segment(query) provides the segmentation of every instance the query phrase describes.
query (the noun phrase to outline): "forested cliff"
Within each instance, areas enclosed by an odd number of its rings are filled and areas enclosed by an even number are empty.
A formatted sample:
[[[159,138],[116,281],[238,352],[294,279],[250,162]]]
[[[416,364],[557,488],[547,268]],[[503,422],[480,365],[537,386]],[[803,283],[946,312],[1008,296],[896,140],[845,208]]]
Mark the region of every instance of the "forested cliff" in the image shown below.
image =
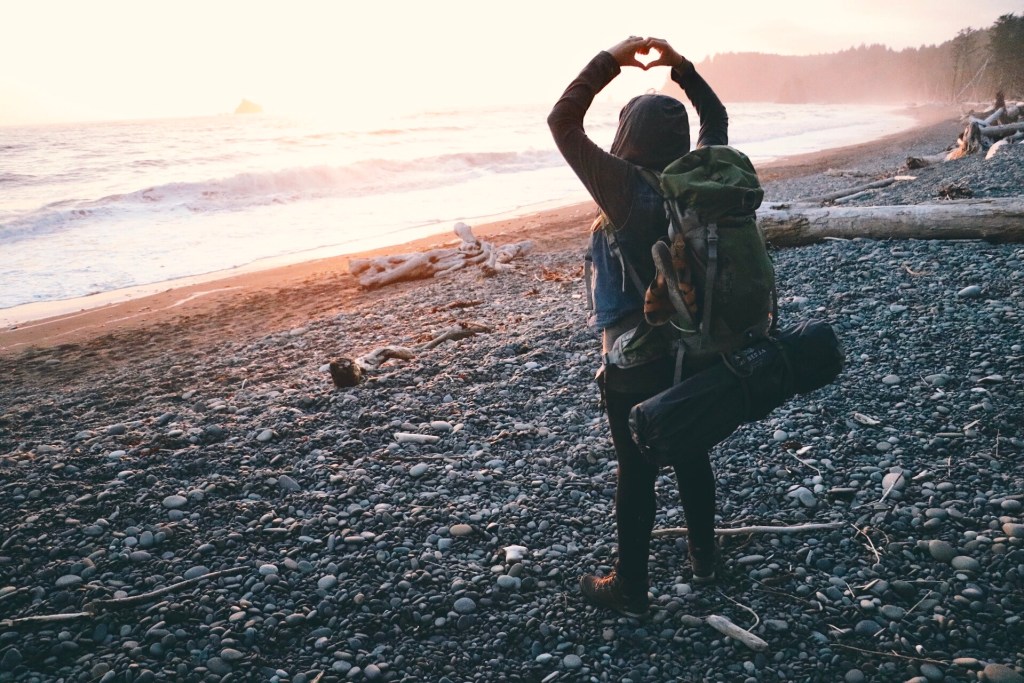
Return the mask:
[[[762,101],[786,103],[865,103],[953,102],[991,100],[997,90],[1004,90],[1008,97],[1024,99],[1024,16],[1003,15],[991,28],[983,30],[964,29],[953,39],[942,44],[896,51],[882,45],[861,46],[836,53],[805,56],[784,56],[749,52],[717,54],[697,64],[697,69],[725,101]],[[679,88],[669,81],[664,89],[665,93],[681,96]]]

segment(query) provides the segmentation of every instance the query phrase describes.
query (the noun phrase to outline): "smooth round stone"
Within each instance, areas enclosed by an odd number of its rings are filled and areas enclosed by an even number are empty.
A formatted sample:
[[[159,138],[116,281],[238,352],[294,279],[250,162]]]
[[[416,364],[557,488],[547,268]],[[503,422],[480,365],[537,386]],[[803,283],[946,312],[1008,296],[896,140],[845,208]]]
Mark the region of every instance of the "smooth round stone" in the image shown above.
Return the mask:
[[[884,376],[881,380],[883,384],[891,386],[899,384],[901,382],[901,378],[895,374],[889,374]]]
[[[338,585],[338,580],[336,576],[330,574],[322,577],[318,580],[317,585],[319,589],[324,590],[329,590],[333,588]]]
[[[219,657],[211,657],[206,662],[206,667],[213,673],[221,676],[225,675],[231,671],[231,665]]]
[[[872,636],[883,629],[875,620],[861,620],[856,625],[854,629],[855,633],[862,636]]]
[[[429,470],[429,465],[425,463],[418,463],[409,468],[409,475],[414,478],[418,478],[426,474]]]
[[[578,656],[574,654],[568,654],[563,658],[562,663],[565,668],[569,670],[577,670],[581,668],[583,664],[582,659]]]
[[[497,576],[496,583],[498,587],[507,590],[517,590],[521,584],[521,580],[515,577],[505,574]]]
[[[262,442],[266,442],[270,441],[274,437],[274,433],[272,429],[263,429],[256,437],[257,441]]]
[[[477,607],[476,603],[471,598],[463,597],[456,600],[453,607],[456,612],[463,615],[470,614],[476,611]]]
[[[937,681],[935,682],[943,681],[945,677],[941,669],[939,669],[936,665],[926,662],[921,665],[919,669],[922,675],[929,681]]]
[[[225,661],[230,662],[234,662],[243,658],[243,654],[238,650],[231,648],[225,648],[220,651],[219,656]]]
[[[844,676],[844,683],[865,683],[866,677],[862,671],[858,669],[850,669]]]
[[[789,494],[795,498],[804,506],[809,508],[813,508],[817,506],[817,500],[811,491],[804,487],[799,487]]]
[[[966,299],[979,298],[982,294],[982,288],[978,285],[970,285],[957,292],[956,296],[959,298],[968,298]]]
[[[473,531],[473,527],[468,524],[457,524],[450,527],[449,530],[450,535],[454,537],[462,537],[470,535]]]
[[[882,605],[879,609],[880,614],[891,620],[898,620],[903,618],[906,614],[906,610],[899,606],[886,604],[888,605]]]
[[[210,570],[205,566],[201,565],[197,565],[185,571],[182,577],[187,580],[199,577],[209,573]]]
[[[84,580],[81,576],[70,574],[59,577],[55,582],[56,588],[65,589],[75,587],[82,584]]]
[[[262,564],[258,569],[259,574],[263,576],[276,575],[279,571],[277,566],[273,564]]]
[[[890,442],[882,440],[876,443],[876,450],[884,452],[891,450],[892,446]]]
[[[301,485],[291,477],[283,474],[278,477],[278,486],[287,491],[293,492],[301,490]]]
[[[937,374],[932,374],[925,377],[925,381],[926,381],[933,386],[940,387],[945,386],[951,380],[950,376],[942,373],[935,373]]]
[[[933,558],[938,561],[947,563],[952,561],[956,556],[956,551],[949,542],[941,540],[933,540],[928,542],[928,548],[929,552]]]
[[[366,679],[370,681],[380,680],[382,672],[377,665],[371,663],[366,665],[363,669],[363,674]]]
[[[950,563],[953,568],[957,570],[975,572],[979,571],[981,568],[980,562],[972,557],[960,555],[953,558]]]
[[[985,666],[983,670],[983,680],[989,683],[1024,683],[1024,677],[1016,671],[1002,664],[990,663]]]
[[[789,434],[783,430],[779,429],[774,431],[773,436],[773,440],[777,442],[781,442],[785,441],[789,438]]]
[[[1002,526],[1002,532],[1007,536],[1011,538],[1017,538],[1019,539],[1024,538],[1024,524],[1012,523],[1004,523]]]
[[[891,489],[896,490],[902,490],[906,485],[906,476],[901,472],[890,472],[883,476],[882,483],[883,490],[887,490]]]
[[[1012,499],[1008,499],[1001,502],[1000,507],[1003,511],[1010,512],[1018,512],[1024,509],[1024,503],[1018,500]]]
[[[171,495],[163,498],[162,505],[168,509],[173,510],[182,508],[187,505],[187,498],[180,495]]]

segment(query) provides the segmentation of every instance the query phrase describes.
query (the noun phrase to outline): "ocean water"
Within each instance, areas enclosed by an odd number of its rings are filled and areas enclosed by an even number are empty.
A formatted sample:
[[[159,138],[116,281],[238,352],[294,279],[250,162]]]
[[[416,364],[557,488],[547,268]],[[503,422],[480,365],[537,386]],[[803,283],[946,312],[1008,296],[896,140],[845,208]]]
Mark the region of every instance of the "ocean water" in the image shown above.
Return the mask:
[[[0,128],[0,310],[149,285],[163,290],[175,279],[242,268],[257,268],[390,245],[433,233],[448,233],[457,220],[475,224],[588,198],[555,148],[546,125],[547,105],[384,116],[359,125],[254,115]],[[792,106],[772,104],[730,104],[730,141],[759,164],[781,156],[856,143],[913,126],[910,115],[884,106]],[[587,130],[592,139],[607,147],[612,139],[619,104],[599,103],[588,113]]]

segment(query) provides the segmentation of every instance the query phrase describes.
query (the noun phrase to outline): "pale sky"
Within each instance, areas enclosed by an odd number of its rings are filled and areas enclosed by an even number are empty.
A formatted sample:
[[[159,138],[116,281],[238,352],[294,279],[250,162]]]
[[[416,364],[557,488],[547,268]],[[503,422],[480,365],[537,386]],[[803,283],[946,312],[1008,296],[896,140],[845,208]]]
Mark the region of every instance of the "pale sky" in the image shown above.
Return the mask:
[[[348,1],[171,0],[18,0],[0,3],[0,124],[184,116],[230,113],[244,96],[271,113],[348,116],[356,119],[391,109],[456,108],[464,105],[551,102],[592,56],[630,34],[661,36],[693,62],[720,52],[756,51],[780,54],[814,54],[879,43],[898,49],[943,43],[964,28],[988,28],[999,15],[1024,12],[1024,0],[752,0],[700,2],[689,0],[520,0],[500,3],[481,0],[374,0]],[[665,69],[628,70],[612,86],[630,94],[665,81]]]

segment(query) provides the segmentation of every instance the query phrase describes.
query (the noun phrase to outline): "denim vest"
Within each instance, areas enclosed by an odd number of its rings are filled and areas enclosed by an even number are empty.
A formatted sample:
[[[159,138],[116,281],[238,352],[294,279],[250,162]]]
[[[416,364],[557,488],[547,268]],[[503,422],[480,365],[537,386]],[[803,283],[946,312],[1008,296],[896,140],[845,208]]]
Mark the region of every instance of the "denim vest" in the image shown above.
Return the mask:
[[[643,311],[644,292],[638,290],[626,272],[620,258],[613,254],[604,231],[599,229],[592,232],[590,247],[593,268],[591,283],[595,307],[588,323],[598,331],[611,326],[625,317]],[[654,278],[654,269],[650,249],[656,239],[665,232],[667,224],[662,197],[642,179],[638,172],[633,183],[632,201],[628,217],[623,226],[616,226],[616,240],[622,253],[621,258],[626,258],[637,272],[644,287]]]

